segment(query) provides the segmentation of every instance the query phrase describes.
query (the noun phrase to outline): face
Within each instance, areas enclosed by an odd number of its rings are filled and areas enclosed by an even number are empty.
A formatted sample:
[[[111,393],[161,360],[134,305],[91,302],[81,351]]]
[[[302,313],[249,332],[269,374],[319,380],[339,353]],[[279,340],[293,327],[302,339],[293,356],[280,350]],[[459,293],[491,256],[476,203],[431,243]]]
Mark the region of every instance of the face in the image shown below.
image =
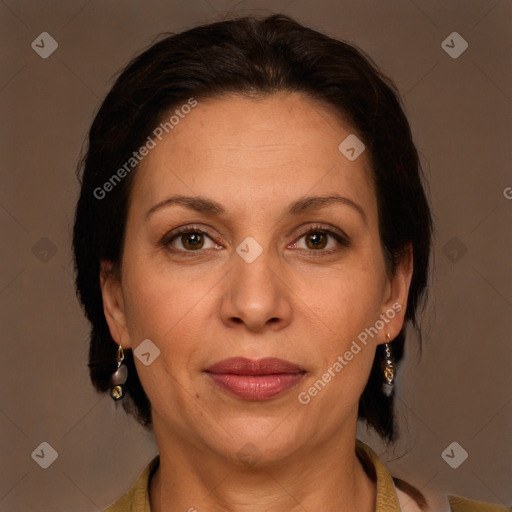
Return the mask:
[[[402,327],[411,272],[410,257],[392,277],[387,270],[379,236],[377,203],[366,152],[351,162],[337,147],[354,130],[316,102],[297,93],[278,93],[257,99],[233,96],[201,101],[144,158],[136,174],[129,207],[120,280],[103,273],[101,281],[105,312],[113,338],[125,348],[136,349],[143,340],[151,339],[150,353],[161,352],[148,366],[135,357],[136,369],[151,403],[155,432],[200,450],[235,460],[246,443],[254,445],[261,459],[271,463],[303,455],[355,432],[358,402],[368,378],[377,344],[385,342],[387,332],[394,338]]]

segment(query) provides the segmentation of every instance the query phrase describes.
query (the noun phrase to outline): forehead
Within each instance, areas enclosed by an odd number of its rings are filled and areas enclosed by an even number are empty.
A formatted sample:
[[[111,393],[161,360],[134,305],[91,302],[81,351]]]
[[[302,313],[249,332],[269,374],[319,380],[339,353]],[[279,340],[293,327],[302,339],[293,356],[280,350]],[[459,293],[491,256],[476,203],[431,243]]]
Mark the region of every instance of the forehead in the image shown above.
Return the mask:
[[[135,177],[133,201],[148,207],[163,200],[170,194],[181,193],[214,197],[217,201],[242,207],[250,202],[253,207],[265,212],[270,204],[277,201],[290,201],[308,193],[341,193],[368,205],[375,202],[368,158],[364,151],[354,162],[347,159],[338,148],[341,142],[354,133],[353,129],[324,105],[301,94],[284,92],[262,97],[248,97],[233,95],[198,101],[197,106],[181,118],[169,133],[164,135],[161,141],[155,139],[156,145],[142,161]]]

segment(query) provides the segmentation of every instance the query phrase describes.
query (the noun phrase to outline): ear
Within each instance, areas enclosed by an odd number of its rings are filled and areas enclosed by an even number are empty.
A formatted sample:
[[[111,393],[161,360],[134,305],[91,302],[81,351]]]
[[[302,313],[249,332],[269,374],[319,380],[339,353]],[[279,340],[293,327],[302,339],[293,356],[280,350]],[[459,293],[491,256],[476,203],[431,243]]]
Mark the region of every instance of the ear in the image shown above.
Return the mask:
[[[112,337],[116,343],[120,344],[125,348],[131,348],[126,321],[120,274],[115,271],[113,263],[109,261],[102,260],[100,263],[100,285],[102,296],[104,314]]]
[[[379,338],[378,344],[388,342],[387,333],[390,333],[390,340],[393,340],[400,332],[404,324],[408,297],[413,271],[413,254],[412,243],[409,243],[402,253],[399,260],[394,274],[389,276],[384,298],[381,318],[387,323]]]

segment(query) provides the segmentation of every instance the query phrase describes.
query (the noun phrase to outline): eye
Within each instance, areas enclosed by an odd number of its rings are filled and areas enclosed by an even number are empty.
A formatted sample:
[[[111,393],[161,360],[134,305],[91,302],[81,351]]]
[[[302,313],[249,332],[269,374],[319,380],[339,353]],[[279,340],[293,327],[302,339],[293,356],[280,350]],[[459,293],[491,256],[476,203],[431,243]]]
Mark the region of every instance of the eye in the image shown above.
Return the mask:
[[[298,239],[298,241],[291,245],[293,248],[303,250],[329,254],[337,251],[339,248],[338,244],[347,248],[350,244],[348,238],[340,233],[335,232],[329,229],[318,227],[311,228]],[[299,242],[304,239],[303,243]]]
[[[198,251],[214,247],[218,247],[209,236],[206,232],[192,227],[187,227],[175,232],[168,236],[163,241],[164,245],[177,252],[189,252]],[[211,244],[206,244],[207,240],[209,240]]]

